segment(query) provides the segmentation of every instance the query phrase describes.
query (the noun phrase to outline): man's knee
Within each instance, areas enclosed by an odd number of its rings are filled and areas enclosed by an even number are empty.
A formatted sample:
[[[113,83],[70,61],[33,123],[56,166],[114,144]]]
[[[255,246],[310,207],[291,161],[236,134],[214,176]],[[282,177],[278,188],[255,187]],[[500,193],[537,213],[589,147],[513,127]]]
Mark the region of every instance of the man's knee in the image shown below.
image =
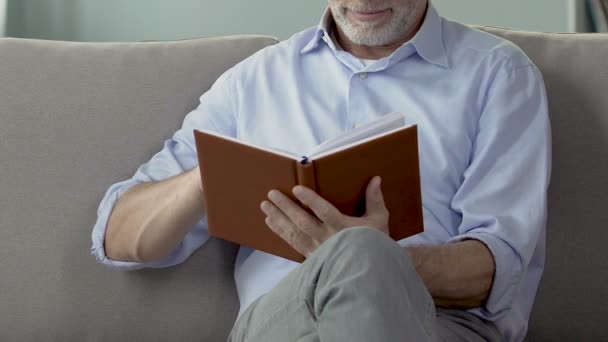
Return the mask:
[[[319,252],[329,258],[339,258],[343,260],[367,260],[371,261],[380,260],[384,260],[396,257],[400,259],[404,257],[408,257],[407,253],[392,239],[384,233],[376,229],[367,227],[353,227],[341,231],[325,242],[320,248]]]
[[[316,290],[315,294],[316,312],[323,312],[325,306],[333,296],[346,296],[351,300],[360,303],[366,303],[367,308],[376,312],[389,312],[385,306],[396,305],[400,313],[424,317],[423,322],[429,322],[434,315],[434,309],[432,299],[415,269],[407,251],[387,235],[377,230],[363,227],[357,227],[342,231],[334,236],[319,248],[318,254],[313,254],[312,264],[323,265],[315,277]],[[336,303],[345,303],[340,301],[332,301]]]
[[[345,229],[339,232],[327,241],[330,245],[333,241],[334,244],[346,244],[353,247],[375,246],[377,245],[382,246],[390,243],[394,243],[394,241],[384,233],[377,229],[364,226],[359,226]]]

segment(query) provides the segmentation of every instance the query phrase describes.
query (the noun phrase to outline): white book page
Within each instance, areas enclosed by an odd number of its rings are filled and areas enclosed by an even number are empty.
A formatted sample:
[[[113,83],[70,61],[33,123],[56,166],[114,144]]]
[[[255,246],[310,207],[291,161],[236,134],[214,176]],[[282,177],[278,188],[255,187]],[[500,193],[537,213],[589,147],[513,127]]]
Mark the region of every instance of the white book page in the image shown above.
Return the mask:
[[[402,113],[395,112],[383,116],[378,119],[358,127],[343,134],[337,137],[330,139],[314,148],[305,160],[309,160],[327,155],[373,139],[380,136],[396,131],[405,127],[409,127],[411,125],[405,125],[405,119]],[[215,132],[203,129],[196,129],[202,132],[241,144],[250,146],[257,149],[263,150],[302,162],[302,157],[283,150],[255,145],[244,142],[229,136],[222,135]]]
[[[354,145],[357,143],[362,143],[385,133],[394,131],[400,128],[407,127],[405,124],[405,116],[401,113],[393,112],[371,122],[358,127],[335,138],[329,140],[319,145],[309,154],[308,158],[312,159],[338,151]]]
[[[406,129],[414,125],[408,125],[400,127],[372,136],[367,137],[361,140],[355,141],[346,145],[341,146],[337,148],[330,150],[308,157],[309,160],[319,159],[328,155],[330,155],[339,151],[346,150],[354,146],[360,145],[378,138]]]

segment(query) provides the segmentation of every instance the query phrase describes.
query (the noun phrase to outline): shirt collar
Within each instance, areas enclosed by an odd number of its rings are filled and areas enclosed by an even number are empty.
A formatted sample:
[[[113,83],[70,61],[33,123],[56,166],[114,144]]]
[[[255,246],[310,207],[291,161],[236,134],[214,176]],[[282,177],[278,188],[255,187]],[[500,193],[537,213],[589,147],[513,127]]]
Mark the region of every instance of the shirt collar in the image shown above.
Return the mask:
[[[443,33],[442,20],[434,6],[429,2],[427,12],[423,24],[417,34],[396,51],[393,55],[397,54],[399,51],[408,45],[412,45],[415,49],[419,56],[428,62],[445,67],[449,67],[448,59],[443,40]],[[329,34],[333,21],[329,7],[325,11],[320,23],[317,28],[313,37],[305,46],[301,51],[302,55],[314,50],[320,46],[322,41],[335,51],[336,47]]]
[[[305,46],[301,51],[301,54],[305,54],[312,51],[318,47],[320,43],[320,40],[324,40],[330,47],[329,41],[331,41],[330,36],[330,31],[333,20],[331,14],[329,6],[325,11],[321,20],[316,30],[312,39]]]

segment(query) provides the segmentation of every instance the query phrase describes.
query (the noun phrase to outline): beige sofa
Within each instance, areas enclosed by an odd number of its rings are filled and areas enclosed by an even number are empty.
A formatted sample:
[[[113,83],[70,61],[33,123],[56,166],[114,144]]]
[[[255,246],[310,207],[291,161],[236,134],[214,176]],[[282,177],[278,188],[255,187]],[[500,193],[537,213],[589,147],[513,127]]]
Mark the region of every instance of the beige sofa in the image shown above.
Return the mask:
[[[110,184],[130,177],[138,165],[150,158],[180,125],[185,114],[197,106],[199,97],[223,71],[254,52],[277,41],[263,37],[230,37],[168,42],[124,43],[75,43],[12,39],[0,39],[0,341],[224,341],[238,310],[232,274],[236,246],[213,239],[181,266],[166,269],[119,272],[99,266],[89,253],[90,235],[100,198]],[[546,271],[531,320],[529,341],[608,341],[608,80],[608,35],[570,35],[540,34],[484,28],[519,44],[541,68],[547,84],[553,125],[554,165],[548,228],[548,257]]]

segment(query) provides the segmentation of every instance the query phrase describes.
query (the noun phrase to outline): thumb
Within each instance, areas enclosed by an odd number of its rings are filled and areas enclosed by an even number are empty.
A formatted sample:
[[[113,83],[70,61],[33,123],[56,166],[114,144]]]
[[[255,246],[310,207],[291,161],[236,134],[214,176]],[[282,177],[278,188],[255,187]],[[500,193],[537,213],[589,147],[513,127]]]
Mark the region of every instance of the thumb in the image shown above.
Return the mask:
[[[385,204],[381,189],[381,179],[378,175],[369,182],[366,191],[366,211],[365,215],[368,216],[373,215],[378,213],[387,210]]]

